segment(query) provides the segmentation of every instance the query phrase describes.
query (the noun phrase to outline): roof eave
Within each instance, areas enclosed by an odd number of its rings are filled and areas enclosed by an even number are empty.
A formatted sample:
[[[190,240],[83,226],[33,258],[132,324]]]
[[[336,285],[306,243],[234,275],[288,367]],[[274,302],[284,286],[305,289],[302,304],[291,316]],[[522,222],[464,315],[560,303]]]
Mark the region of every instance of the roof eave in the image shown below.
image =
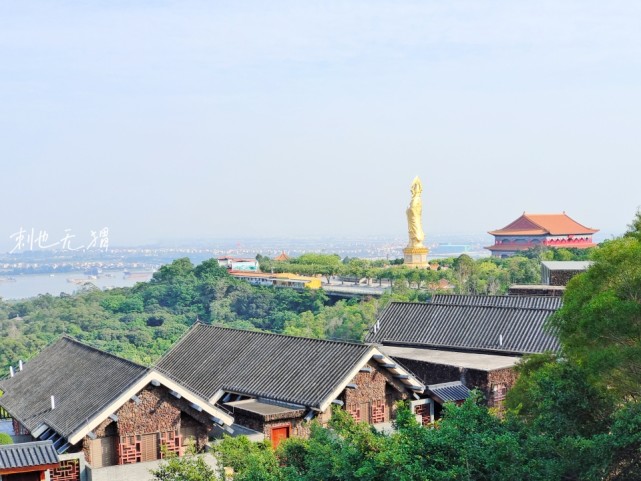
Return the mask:
[[[85,436],[128,401],[131,397],[139,392],[153,380],[157,380],[168,389],[179,393],[187,400],[200,406],[205,412],[222,420],[224,424],[231,425],[234,421],[233,417],[216,407],[209,404],[207,400],[201,398],[158,371],[154,370],[148,370],[146,375],[139,379],[128,387],[121,395],[112,402],[104,407],[98,412],[87,422],[76,428],[66,437],[71,444],[75,444],[82,440]]]

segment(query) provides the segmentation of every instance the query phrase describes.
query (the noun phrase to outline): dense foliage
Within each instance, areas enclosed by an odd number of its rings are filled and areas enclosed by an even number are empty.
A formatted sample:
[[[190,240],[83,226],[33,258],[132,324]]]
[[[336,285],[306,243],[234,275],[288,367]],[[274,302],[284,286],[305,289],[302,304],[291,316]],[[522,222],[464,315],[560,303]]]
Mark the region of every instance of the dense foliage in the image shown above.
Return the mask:
[[[402,407],[398,411],[396,431],[390,435],[380,434],[364,423],[355,423],[345,411],[336,410],[327,428],[313,423],[309,439],[290,439],[281,443],[275,452],[269,448],[269,442],[252,443],[242,438],[227,438],[214,448],[221,466],[231,466],[235,471],[234,481],[358,481],[366,480],[395,481],[437,481],[464,480],[468,481],[559,480],[639,480],[638,465],[631,460],[639,451],[641,412],[638,404],[629,405],[611,418],[611,430],[582,434],[574,431],[563,434],[557,428],[553,434],[541,428],[544,424],[529,423],[511,414],[502,420],[480,404],[478,394],[459,407],[446,403],[443,419],[434,426],[427,428],[417,424],[409,409]],[[538,416],[552,415],[563,422],[564,413],[544,410]]]
[[[101,291],[93,290],[70,296],[42,295],[32,299],[16,302],[0,302],[0,366],[5,372],[10,364],[15,366],[19,359],[27,360],[61,335],[66,334],[97,347],[145,364],[152,362],[163,353],[197,320],[233,327],[346,339],[362,339],[365,328],[373,323],[381,302],[375,299],[365,303],[341,301],[333,303],[320,291],[255,287],[232,277],[212,259],[195,266],[184,257],[162,267],[148,283],[138,283],[135,287]]]
[[[183,457],[179,458],[171,453],[164,453],[165,460],[157,468],[149,471],[154,476],[154,481],[216,481],[217,477],[214,470],[205,460],[202,456],[195,454],[193,450],[188,450]]]
[[[339,301],[331,300],[321,291],[255,287],[232,277],[212,259],[195,266],[186,258],[178,259],[162,267],[149,282],[110,291],[87,290],[71,296],[42,295],[35,298],[16,302],[0,301],[0,372],[7,372],[8,366],[30,358],[61,335],[66,334],[115,354],[146,364],[151,363],[161,355],[197,320],[234,327],[313,337],[352,340],[362,340],[367,330],[390,300],[425,301],[434,292],[444,292],[497,294],[505,293],[510,283],[530,283],[539,281],[540,258],[551,256],[549,251],[537,251],[536,255],[506,259],[490,258],[475,260],[466,255],[455,258],[440,260],[428,270],[408,269],[398,262],[373,261],[361,259],[341,259],[338,255],[306,254],[286,262],[277,262],[258,255],[263,269],[326,276],[340,276],[348,282],[380,283],[384,280],[392,280],[393,291],[378,299]]]

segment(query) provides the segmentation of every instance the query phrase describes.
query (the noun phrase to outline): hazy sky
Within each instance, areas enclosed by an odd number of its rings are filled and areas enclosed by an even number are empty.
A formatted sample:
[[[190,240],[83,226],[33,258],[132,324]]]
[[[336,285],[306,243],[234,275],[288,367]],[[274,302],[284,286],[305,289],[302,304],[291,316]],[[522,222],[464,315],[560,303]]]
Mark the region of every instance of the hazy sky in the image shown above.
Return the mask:
[[[61,237],[65,227],[86,238],[90,229],[109,228],[111,244],[152,242],[159,239],[220,237],[406,235],[405,213],[411,180],[418,174],[423,181],[424,225],[428,238],[435,233],[482,233],[505,225],[523,212],[566,212],[583,223],[609,233],[622,233],[641,203],[641,11],[640,1],[344,1],[340,2],[262,1],[23,1],[0,1],[0,155],[2,170],[0,251],[19,227],[48,230],[52,237]]]

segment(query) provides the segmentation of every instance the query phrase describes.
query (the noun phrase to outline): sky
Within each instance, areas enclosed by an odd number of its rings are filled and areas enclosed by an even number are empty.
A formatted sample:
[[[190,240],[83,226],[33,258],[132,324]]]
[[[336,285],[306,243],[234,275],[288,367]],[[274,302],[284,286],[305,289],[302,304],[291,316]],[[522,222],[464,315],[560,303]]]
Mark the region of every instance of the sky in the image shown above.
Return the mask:
[[[338,237],[405,236],[410,183],[417,174],[423,181],[423,222],[426,236],[449,234],[480,234],[506,225],[523,213],[566,213],[609,236],[623,232],[641,203],[641,1],[469,1],[209,1],[45,1],[0,1],[0,134],[1,190],[0,251],[12,248],[11,235],[21,228],[47,231],[52,239],[71,231],[79,239],[107,226],[111,245],[129,245],[186,239],[269,237]]]

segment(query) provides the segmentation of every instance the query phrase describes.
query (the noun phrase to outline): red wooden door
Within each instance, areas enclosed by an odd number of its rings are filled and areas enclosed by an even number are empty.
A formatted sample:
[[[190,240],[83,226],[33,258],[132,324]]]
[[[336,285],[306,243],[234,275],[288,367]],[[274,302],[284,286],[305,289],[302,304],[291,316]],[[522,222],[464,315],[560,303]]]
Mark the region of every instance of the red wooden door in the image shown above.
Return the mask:
[[[272,428],[271,433],[271,437],[272,446],[275,450],[279,443],[283,440],[288,438],[290,434],[290,426],[283,426],[281,427]]]

